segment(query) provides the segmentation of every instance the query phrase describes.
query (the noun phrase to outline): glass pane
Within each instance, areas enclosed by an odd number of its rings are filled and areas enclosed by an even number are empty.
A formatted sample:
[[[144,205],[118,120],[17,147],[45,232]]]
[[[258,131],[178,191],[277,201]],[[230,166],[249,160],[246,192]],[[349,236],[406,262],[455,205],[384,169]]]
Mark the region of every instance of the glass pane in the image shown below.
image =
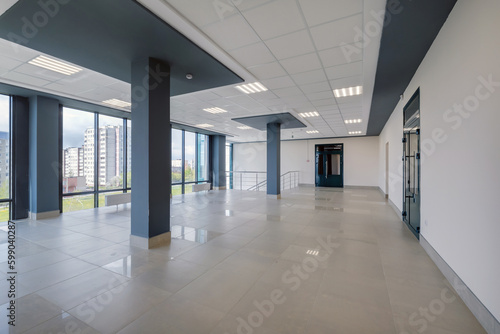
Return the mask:
[[[9,220],[10,218],[10,203],[0,203],[0,222],[5,222]]]
[[[0,95],[0,199],[10,199],[10,128],[10,96]],[[1,215],[2,219],[0,221],[9,220],[8,209],[6,219],[3,219],[4,215]],[[3,213],[6,209],[2,207],[1,212]],[[3,206],[9,207],[7,203]]]
[[[123,194],[123,191],[116,191],[118,192],[113,192],[99,193],[98,202],[98,206],[100,207],[104,207],[105,205],[105,197],[106,195]]]
[[[123,188],[123,119],[109,116],[99,115],[99,190],[105,190]]]
[[[185,169],[185,182],[190,182],[195,181],[195,173],[196,167],[195,154],[196,140],[195,133],[185,131],[185,159],[184,163]]]
[[[95,195],[91,194],[89,195],[71,196],[63,197],[63,212],[69,212],[82,210],[94,208],[94,196]]]
[[[328,175],[340,175],[340,155],[338,154],[329,154],[327,155],[328,159]]]
[[[132,153],[131,149],[132,139],[132,124],[131,120],[127,120],[127,188],[131,188],[132,182],[131,184],[132,174],[132,168],[131,164],[132,160]]]
[[[63,111],[63,175],[63,193],[69,193],[93,190],[94,186],[94,113],[86,112],[68,108],[64,108]]]
[[[173,185],[172,188],[172,196],[181,195],[182,193],[182,185]]]
[[[182,182],[182,130],[172,129],[172,158],[172,183],[178,183]]]
[[[208,175],[209,157],[209,136],[201,134],[198,134],[198,158],[197,162],[198,170],[198,181],[205,181],[209,179]]]

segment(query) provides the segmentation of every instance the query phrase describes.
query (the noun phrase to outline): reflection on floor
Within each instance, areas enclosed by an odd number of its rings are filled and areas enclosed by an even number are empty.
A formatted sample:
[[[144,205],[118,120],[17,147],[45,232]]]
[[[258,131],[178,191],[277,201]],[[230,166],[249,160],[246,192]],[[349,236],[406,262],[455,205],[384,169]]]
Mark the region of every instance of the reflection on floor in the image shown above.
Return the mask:
[[[451,288],[437,268],[377,190],[357,189],[320,189],[302,187],[285,193],[281,200],[270,199],[262,192],[223,191],[174,197],[171,216],[172,240],[170,246],[147,251],[129,247],[130,207],[126,205],[64,214],[58,219],[17,222],[17,296],[15,333],[263,333],[399,333],[484,333],[483,329]],[[7,262],[0,263],[2,279],[0,283],[0,333],[8,333],[7,318]],[[7,260],[7,233],[4,225],[0,234],[0,253],[3,262]]]

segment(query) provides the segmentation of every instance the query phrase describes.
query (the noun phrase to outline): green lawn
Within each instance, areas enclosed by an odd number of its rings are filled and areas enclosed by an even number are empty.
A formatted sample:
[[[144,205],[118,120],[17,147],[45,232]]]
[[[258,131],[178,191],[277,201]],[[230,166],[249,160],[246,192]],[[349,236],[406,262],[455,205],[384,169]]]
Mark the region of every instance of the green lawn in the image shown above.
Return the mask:
[[[9,216],[9,208],[8,206],[6,207],[0,208],[0,222],[4,222],[8,221],[10,217]]]

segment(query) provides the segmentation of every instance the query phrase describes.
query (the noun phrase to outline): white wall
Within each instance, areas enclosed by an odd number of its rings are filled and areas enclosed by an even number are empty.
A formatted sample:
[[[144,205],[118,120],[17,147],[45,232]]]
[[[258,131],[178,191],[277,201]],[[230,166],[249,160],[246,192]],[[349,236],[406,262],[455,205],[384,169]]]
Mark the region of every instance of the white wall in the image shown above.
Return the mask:
[[[347,186],[378,186],[379,164],[379,144],[378,137],[360,137],[358,138],[348,138],[309,140],[281,141],[281,174],[285,173],[289,171],[300,171],[300,183],[307,184],[315,184],[315,144],[331,144],[344,143],[344,184]],[[233,154],[233,169],[236,171],[266,171],[266,143],[235,143]]]
[[[397,176],[401,162],[402,108],[419,86],[421,93],[421,120],[423,152],[421,184],[422,188],[421,216],[422,220],[421,233],[425,238],[497,319],[500,320],[500,289],[498,280],[500,276],[500,221],[498,208],[500,204],[500,141],[497,134],[500,123],[500,45],[498,41],[500,4],[499,0],[485,0],[477,1],[459,0],[411,82],[405,93],[405,97],[395,110],[380,136],[380,164],[379,185],[385,189],[385,143],[390,142],[391,174]],[[394,203],[401,207],[402,199],[401,183],[393,182],[394,186],[389,188],[389,194]],[[453,107],[469,104],[470,111]],[[497,85],[483,84],[490,77]]]

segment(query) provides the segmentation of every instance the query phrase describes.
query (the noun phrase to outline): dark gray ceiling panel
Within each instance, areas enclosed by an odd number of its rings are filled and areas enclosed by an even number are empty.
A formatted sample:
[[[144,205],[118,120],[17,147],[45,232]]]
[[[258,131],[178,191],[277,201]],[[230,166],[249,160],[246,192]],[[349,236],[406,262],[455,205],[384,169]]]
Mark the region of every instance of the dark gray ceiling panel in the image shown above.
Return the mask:
[[[135,1],[129,0],[95,0],[53,1],[60,4],[57,11],[53,8],[51,17],[50,10],[44,9],[38,3],[48,3],[31,0],[21,0],[0,17],[0,37],[12,41],[17,41],[30,48],[129,83],[131,79],[131,64],[133,60],[145,57],[152,57],[160,59],[170,64],[172,73],[171,78],[172,96],[243,82],[242,79],[188,39]],[[192,73],[194,77],[191,81],[186,79],[186,73]]]
[[[383,30],[374,90],[367,132],[368,136],[379,135],[400,99],[400,95],[404,92],[425,56],[456,3],[456,0],[400,0],[402,12],[390,16],[390,21]],[[393,5],[396,1],[388,0],[386,8]]]

